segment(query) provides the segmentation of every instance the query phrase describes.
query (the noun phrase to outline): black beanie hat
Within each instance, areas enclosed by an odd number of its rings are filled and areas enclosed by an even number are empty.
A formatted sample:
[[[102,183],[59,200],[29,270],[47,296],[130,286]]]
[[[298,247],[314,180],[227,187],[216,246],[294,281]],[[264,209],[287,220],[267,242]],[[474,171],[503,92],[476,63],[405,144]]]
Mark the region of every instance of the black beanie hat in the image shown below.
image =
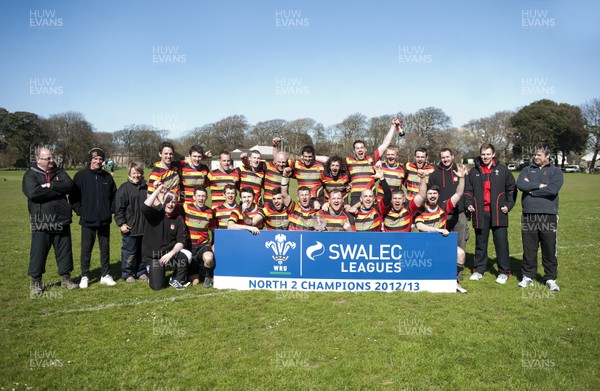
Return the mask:
[[[105,160],[105,154],[103,150],[99,148],[95,147],[96,148],[92,148],[88,153],[88,157],[87,161],[89,162],[94,158],[99,156],[102,157],[103,160]]]

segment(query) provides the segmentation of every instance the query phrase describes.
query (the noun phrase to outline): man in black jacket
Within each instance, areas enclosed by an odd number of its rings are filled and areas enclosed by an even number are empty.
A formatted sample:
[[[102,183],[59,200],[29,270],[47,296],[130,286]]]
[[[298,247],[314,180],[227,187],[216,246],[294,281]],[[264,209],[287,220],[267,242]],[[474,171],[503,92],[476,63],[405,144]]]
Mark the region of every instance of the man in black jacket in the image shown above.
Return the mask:
[[[559,192],[563,184],[563,174],[559,167],[550,164],[550,150],[548,144],[536,144],[533,163],[522,170],[517,181],[517,186],[522,192],[522,225],[523,257],[523,279],[517,286],[524,288],[532,285],[537,272],[537,258],[538,246],[541,247],[545,284],[553,291],[559,291],[560,287],[556,283],[558,263],[557,258],[557,235]]]
[[[440,158],[440,162],[433,173],[429,177],[429,182],[430,186],[437,186],[439,189],[439,195],[440,205],[442,205],[455,194],[458,186],[459,178],[454,174],[458,169],[454,159],[454,155],[451,149],[447,148],[442,148],[439,154]],[[466,242],[469,236],[468,225],[468,221],[465,213],[464,198],[461,199],[447,217],[446,226],[447,231],[457,232],[458,236],[458,246],[464,250],[466,249]]]
[[[101,168],[105,157],[104,152],[99,148],[93,148],[88,154],[89,166],[76,173],[74,177],[74,185],[70,197],[70,201],[73,209],[80,218],[81,232],[81,275],[80,288],[87,288],[89,283],[89,272],[91,260],[91,254],[97,235],[100,249],[101,273],[100,284],[110,286],[117,284],[110,275],[110,226],[115,208],[114,204],[116,191],[116,186],[112,176]]]
[[[121,232],[122,240],[121,255],[122,277],[126,282],[131,283],[136,281],[136,277],[143,282],[147,282],[146,266],[142,259],[142,254],[141,249],[145,223],[144,217],[141,211],[141,204],[147,199],[147,185],[143,176],[144,172],[141,163],[133,162],[129,164],[128,180],[119,187],[116,194],[116,200],[115,221]]]
[[[475,159],[475,166],[469,173],[465,191],[465,205],[471,214],[472,221],[476,236],[476,244],[474,262],[474,271],[470,278],[472,280],[478,280],[482,279],[487,266],[488,256],[487,250],[490,229],[492,232],[497,257],[498,269],[498,275],[496,282],[502,285],[506,283],[510,274],[510,265],[508,235],[508,214],[515,204],[514,196],[515,186],[515,181],[512,174],[505,165],[500,164],[495,155],[495,149],[492,144],[484,143],[480,149],[480,157]]]
[[[78,286],[70,279],[70,274],[73,270],[73,260],[70,225],[72,221],[71,209],[66,196],[71,190],[73,182],[66,172],[56,167],[54,161],[52,153],[48,148],[39,148],[36,154],[36,165],[32,165],[23,176],[22,190],[28,199],[28,208],[32,235],[28,275],[32,277],[31,288],[31,297],[43,294],[42,279],[49,250],[53,245],[58,268],[58,272],[61,277],[61,286],[74,290]]]

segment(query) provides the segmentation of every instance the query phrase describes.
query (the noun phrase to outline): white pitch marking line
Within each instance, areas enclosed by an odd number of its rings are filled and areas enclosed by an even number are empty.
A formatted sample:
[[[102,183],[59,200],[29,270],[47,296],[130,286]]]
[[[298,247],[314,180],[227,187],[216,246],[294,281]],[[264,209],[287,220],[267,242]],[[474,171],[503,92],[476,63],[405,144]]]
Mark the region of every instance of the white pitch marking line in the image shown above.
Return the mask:
[[[99,306],[77,308],[65,310],[54,312],[47,315],[52,315],[64,313],[82,312],[93,311],[98,311],[106,309],[137,305],[144,304],[157,303],[167,301],[173,301],[197,297],[216,296],[225,295],[232,291],[227,291],[223,292],[219,292],[203,294],[185,294],[180,296],[174,297],[167,297],[148,300],[143,300],[131,301],[120,303],[113,303],[98,305]]]

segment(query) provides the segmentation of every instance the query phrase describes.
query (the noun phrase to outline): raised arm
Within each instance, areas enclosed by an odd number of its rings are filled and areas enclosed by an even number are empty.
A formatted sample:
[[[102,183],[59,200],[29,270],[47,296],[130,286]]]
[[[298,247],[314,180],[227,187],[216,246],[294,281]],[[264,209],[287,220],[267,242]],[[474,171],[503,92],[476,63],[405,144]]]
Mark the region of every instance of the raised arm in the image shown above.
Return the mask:
[[[401,138],[405,135],[402,125],[402,123],[399,118],[394,118],[391,125],[389,130],[384,139],[382,143],[378,148],[378,156],[382,156],[393,140],[394,134],[397,130]]]
[[[144,202],[145,206],[152,207],[158,197],[160,192],[165,188],[164,184],[156,180],[155,185],[155,191],[148,196]]]
[[[289,193],[289,184],[290,178],[292,171],[291,167],[287,167],[283,169],[281,184],[282,194],[284,199],[283,201],[286,206],[290,205],[292,199]]]
[[[419,192],[413,199],[413,201],[418,209],[419,208],[424,205],[426,199],[428,180],[429,175],[427,171],[420,169],[416,172],[420,179]]]
[[[466,169],[463,164],[457,164],[457,170],[453,172],[459,179],[457,189],[450,199],[453,205],[457,205],[461,198],[464,192],[465,183]]]

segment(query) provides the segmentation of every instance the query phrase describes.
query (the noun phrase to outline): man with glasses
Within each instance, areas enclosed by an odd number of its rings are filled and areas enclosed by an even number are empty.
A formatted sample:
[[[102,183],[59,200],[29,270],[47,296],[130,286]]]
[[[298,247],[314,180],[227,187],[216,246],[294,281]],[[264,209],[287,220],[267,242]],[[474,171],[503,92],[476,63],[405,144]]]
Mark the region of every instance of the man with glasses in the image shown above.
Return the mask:
[[[32,237],[31,241],[30,260],[28,274],[32,279],[31,284],[31,297],[43,295],[42,277],[44,273],[47,258],[50,248],[54,246],[54,251],[62,286],[68,289],[74,289],[78,287],[71,279],[70,274],[73,270],[73,258],[70,225],[72,221],[72,215],[70,206],[67,200],[67,196],[71,190],[73,181],[65,171],[56,167],[52,153],[48,148],[39,148],[36,154],[36,164],[31,166],[23,176],[22,190],[28,199],[28,207]]]

